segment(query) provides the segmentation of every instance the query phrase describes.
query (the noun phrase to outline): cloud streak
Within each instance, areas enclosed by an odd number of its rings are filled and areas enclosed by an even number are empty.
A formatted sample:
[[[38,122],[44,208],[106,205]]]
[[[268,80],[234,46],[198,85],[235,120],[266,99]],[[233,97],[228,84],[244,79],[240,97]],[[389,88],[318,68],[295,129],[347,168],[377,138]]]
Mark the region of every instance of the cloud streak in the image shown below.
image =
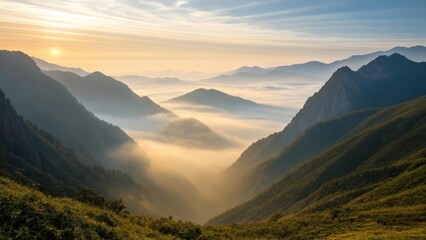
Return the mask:
[[[240,0],[218,1],[186,0],[162,0],[158,1],[140,0],[105,0],[101,2],[93,0],[38,1],[34,0],[5,0],[0,2],[0,39],[7,48],[29,49],[29,53],[46,58],[46,46],[55,44],[75,54],[74,58],[66,56],[58,62],[76,62],[79,54],[81,59],[89,59],[98,60],[98,64],[85,62],[88,68],[110,68],[115,63],[105,63],[106,54],[100,51],[118,52],[132,61],[141,61],[139,65],[148,64],[142,70],[160,70],[172,67],[184,70],[224,71],[240,65],[249,65],[257,60],[260,65],[276,65],[299,62],[309,59],[332,60],[328,58],[362,49],[366,51],[381,49],[400,44],[405,45],[426,44],[426,18],[422,11],[426,6],[424,1],[411,0],[407,1],[372,1],[361,0],[339,1],[333,0],[323,1],[305,0],[299,1],[287,0],[245,1]],[[24,36],[28,37],[26,45],[16,43],[24,40]],[[152,64],[146,62],[159,60],[165,62]],[[139,53],[138,59],[129,55]],[[11,36],[16,36],[15,41],[10,41]],[[76,47],[76,43],[87,42]],[[129,71],[137,68],[131,65]],[[41,39],[51,39],[43,43]]]

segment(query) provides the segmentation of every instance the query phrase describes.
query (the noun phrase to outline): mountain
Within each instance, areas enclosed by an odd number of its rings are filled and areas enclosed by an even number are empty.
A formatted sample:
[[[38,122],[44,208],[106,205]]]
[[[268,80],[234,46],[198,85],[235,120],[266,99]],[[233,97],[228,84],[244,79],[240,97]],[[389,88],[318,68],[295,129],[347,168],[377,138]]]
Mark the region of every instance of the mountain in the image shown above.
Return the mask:
[[[83,77],[81,77],[76,74],[70,72],[54,71],[45,71],[44,73],[62,84],[91,112],[113,116],[124,117],[141,116],[145,116],[157,114],[173,114],[155,103],[147,96],[141,97],[136,94],[125,84],[99,72],[95,72]]]
[[[378,109],[366,109],[335,118],[327,121],[318,123],[301,134],[278,154],[278,156],[272,158],[252,168],[237,181],[231,192],[236,195],[239,201],[249,199],[279,180],[287,172],[297,165],[306,161],[333,145],[340,139],[349,133],[361,122],[376,112]]]
[[[65,67],[47,62],[41,59],[34,57],[32,57],[36,64],[39,68],[45,71],[60,71],[71,72],[80,76],[85,76],[89,74],[89,73],[80,68],[77,68]]]
[[[144,186],[136,183],[128,176],[122,173],[115,171],[114,172],[105,170],[101,167],[89,167],[85,166],[80,162],[85,162],[72,151],[63,147],[58,140],[48,133],[39,129],[30,122],[25,122],[23,118],[17,114],[15,110],[11,105],[9,100],[5,98],[4,92],[0,91],[0,174],[29,184],[38,186],[46,193],[58,196],[67,196],[71,197],[76,195],[81,188],[89,188],[93,189],[98,193],[110,199],[114,199],[123,198],[126,203],[131,207],[132,211],[140,213],[147,213],[156,215],[169,214],[167,210],[159,201],[154,198]]]
[[[213,107],[221,109],[228,111],[241,111],[253,109],[257,109],[268,108],[269,106],[264,105],[256,103],[252,101],[244,99],[240,97],[234,96],[229,95],[223,92],[213,89],[208,89],[200,88],[195,90],[181,96],[172,99],[167,102],[180,103],[186,103],[194,105]]]
[[[358,69],[363,65],[382,55],[391,55],[395,53],[401,54],[413,61],[419,62],[426,61],[426,47],[422,46],[414,46],[412,47],[396,47],[386,51],[379,51],[363,55],[355,55],[346,59],[335,61],[331,63],[324,63],[316,61],[286,66],[281,66],[268,68],[254,67],[242,67],[238,69],[203,81],[214,83],[239,83],[256,82],[292,80],[301,81],[311,81],[324,80],[340,67],[347,66],[353,69]]]
[[[90,112],[86,110],[66,88],[58,82],[43,74],[30,57],[21,52],[0,51],[0,87],[10,100],[18,113],[35,124],[40,128],[50,133],[56,138],[62,142],[64,146],[73,150],[86,161],[85,164],[97,165],[101,163],[105,165],[111,163],[117,162],[115,158],[110,155],[113,151],[124,146],[136,146],[133,140],[128,136],[119,128],[97,118]]]
[[[209,72],[185,71],[170,69],[165,69],[167,70],[159,71],[145,71],[140,74],[140,75],[151,78],[178,78],[183,80],[187,82],[196,81],[203,79],[210,78],[214,76],[216,76],[220,73],[215,72],[215,73]]]
[[[132,82],[140,84],[144,86],[147,85],[152,85],[156,86],[157,85],[161,86],[174,85],[186,85],[190,84],[178,78],[174,77],[159,77],[153,78],[137,75],[125,75],[123,76],[117,77],[118,80],[128,83]]]
[[[235,143],[223,136],[215,132],[206,125],[198,120],[194,118],[189,118],[187,119],[177,119],[173,121],[168,124],[161,130],[159,132],[155,139],[160,141],[173,143],[191,147],[194,147],[210,149],[222,149],[231,147],[235,146]]]
[[[281,151],[299,135],[317,123],[345,114],[362,109],[383,107],[409,100],[422,96],[426,94],[426,62],[418,63],[409,60],[403,56],[398,54],[394,54],[390,56],[381,56],[361,68],[357,71],[353,71],[347,67],[343,67],[337,70],[319,91],[307,100],[303,107],[286,127],[280,132],[275,133],[252,144],[227,171],[229,176],[240,176],[253,167],[269,159],[278,155]]]
[[[250,200],[210,220],[209,224],[226,224],[244,222],[255,222],[262,221],[273,216],[280,218],[308,215],[323,216],[323,225],[329,215],[353,226],[357,215],[363,218],[378,219],[372,221],[380,224],[392,226],[401,222],[417,222],[424,225],[425,220],[424,215],[425,200],[426,172],[426,95],[417,99],[381,110],[360,123],[352,132],[336,143],[304,163],[287,172],[280,181]]]

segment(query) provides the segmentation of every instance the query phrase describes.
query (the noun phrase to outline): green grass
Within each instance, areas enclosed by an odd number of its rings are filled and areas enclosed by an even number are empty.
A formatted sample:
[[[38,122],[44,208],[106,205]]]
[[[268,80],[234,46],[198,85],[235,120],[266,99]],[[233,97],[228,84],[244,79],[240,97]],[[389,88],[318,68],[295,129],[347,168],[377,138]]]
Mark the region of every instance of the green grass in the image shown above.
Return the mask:
[[[134,216],[127,213],[117,214],[111,211],[88,205],[69,198],[51,197],[32,188],[20,185],[6,178],[0,178],[0,239],[422,239],[426,238],[426,206],[423,201],[426,197],[425,186],[419,186],[415,191],[411,190],[396,193],[372,204],[360,200],[335,209],[284,216],[276,215],[269,219],[258,223],[226,225],[222,226],[201,226],[189,222],[177,221],[170,218],[154,218],[147,216]],[[405,200],[406,196],[410,197],[415,192],[424,194],[417,197],[418,203],[410,206],[390,205],[384,203],[393,199]]]
[[[194,224],[187,222],[175,221],[168,218],[159,218],[155,219],[147,216],[133,216],[125,213],[120,215],[110,211],[85,204],[69,198],[57,198],[49,196],[30,188],[22,186],[10,180],[0,177],[0,239],[174,239],[185,238],[190,239],[198,237],[201,233],[200,227]]]

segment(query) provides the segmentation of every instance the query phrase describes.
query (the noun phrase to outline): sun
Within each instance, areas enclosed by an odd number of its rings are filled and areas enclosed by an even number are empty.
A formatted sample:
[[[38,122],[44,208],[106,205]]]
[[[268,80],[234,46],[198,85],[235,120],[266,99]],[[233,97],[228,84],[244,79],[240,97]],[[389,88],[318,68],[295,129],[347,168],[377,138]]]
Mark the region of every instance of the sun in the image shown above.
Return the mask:
[[[57,48],[52,48],[51,50],[50,48],[50,53],[52,56],[56,56],[59,55],[60,52],[59,51]]]

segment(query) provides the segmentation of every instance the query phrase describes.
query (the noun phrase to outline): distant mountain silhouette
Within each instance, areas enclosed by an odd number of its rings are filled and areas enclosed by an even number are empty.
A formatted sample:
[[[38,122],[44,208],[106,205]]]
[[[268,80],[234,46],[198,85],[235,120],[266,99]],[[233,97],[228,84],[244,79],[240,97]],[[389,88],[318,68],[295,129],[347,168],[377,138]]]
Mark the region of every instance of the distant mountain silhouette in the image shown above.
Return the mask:
[[[190,147],[194,147],[210,149],[222,149],[231,147],[235,146],[235,143],[228,139],[216,133],[206,125],[194,118],[189,118],[185,119],[177,119],[173,121],[168,124],[160,131],[156,137],[156,139],[161,141],[173,143]]]
[[[31,121],[42,129],[49,132],[58,139],[68,148],[73,150],[86,161],[85,164],[103,164],[116,162],[114,158],[110,154],[112,151],[125,145],[131,146],[135,145],[134,141],[119,128],[101,120],[95,117],[91,112],[87,111],[63,85],[42,73],[31,58],[21,52],[0,51],[0,87],[8,97],[18,112],[25,118]]]
[[[324,63],[316,61],[313,61],[305,63],[267,68],[262,68],[257,66],[251,67],[242,67],[238,69],[203,81],[214,83],[236,83],[259,82],[271,81],[296,80],[313,81],[324,80],[340,67],[347,66],[352,69],[357,70],[363,65],[382,55],[390,55],[397,53],[404,55],[411,60],[419,62],[426,61],[426,47],[422,46],[414,46],[412,47],[396,47],[386,51],[379,51],[362,55],[355,55],[346,59],[335,61],[331,63]]]
[[[413,220],[424,214],[421,210],[424,206],[424,189],[426,169],[425,159],[426,139],[426,95],[414,100],[380,110],[359,123],[352,132],[336,142],[336,143],[285,173],[278,182],[248,201],[231,209],[209,221],[208,224],[226,224],[252,222],[259,222],[269,219],[273,222],[273,216],[279,219],[290,215],[293,217],[306,216],[300,219],[309,219],[309,214],[316,216],[322,216],[317,224],[323,224],[326,218],[331,215],[331,219],[344,220],[351,224],[357,216],[363,215],[375,219],[384,215],[393,222],[400,219],[404,222]],[[408,78],[400,81],[413,81]],[[398,213],[391,217],[392,212]],[[385,61],[394,59],[380,59]]]
[[[229,95],[223,92],[213,89],[208,89],[200,88],[193,91],[178,97],[169,100],[169,102],[182,103],[186,103],[196,105],[206,106],[213,107],[229,111],[242,111],[246,110],[255,109],[270,108],[270,106],[259,104],[249,100],[244,99],[240,97]]]
[[[178,78],[174,77],[161,77],[153,78],[137,75],[123,75],[125,76],[120,76],[116,78],[124,82],[129,83],[131,82],[140,84],[143,86],[147,85],[152,86],[156,86],[156,85],[160,86],[177,85],[186,85],[190,84]]]
[[[46,193],[58,196],[67,196],[72,197],[82,188],[90,188],[108,199],[123,199],[132,211],[145,214],[164,215],[170,214],[167,210],[158,200],[153,197],[145,187],[140,184],[135,183],[129,176],[117,171],[108,171],[100,167],[89,167],[85,166],[80,162],[87,162],[78,156],[72,151],[63,147],[59,141],[50,134],[38,128],[30,122],[26,121],[16,113],[9,100],[5,98],[4,94],[0,89],[0,174],[24,183],[27,185],[37,185]]]
[[[319,91],[307,100],[304,106],[284,129],[285,130],[273,134],[252,144],[248,149],[243,152],[239,158],[228,170],[228,175],[233,176],[240,176],[253,167],[276,156],[301,134],[306,130],[318,123],[324,121],[355,111],[367,108],[372,108],[383,107],[414,99],[421,96],[426,95],[426,62],[418,63],[409,60],[403,56],[398,54],[394,54],[390,56],[381,56],[361,68],[356,72],[346,67],[339,68]]]
[[[32,58],[35,62],[39,68],[45,71],[62,71],[71,72],[80,76],[85,76],[89,74],[89,73],[80,68],[65,67],[51,63],[48,62],[39,58],[33,57]]]
[[[71,72],[53,71],[45,71],[44,73],[66,86],[69,91],[89,110],[95,113],[105,114],[113,116],[123,117],[138,116],[145,116],[157,114],[168,114],[172,115],[172,113],[155,103],[148,97],[141,97],[134,93],[128,86],[121,82],[100,72],[95,72],[83,77],[81,77]]]

